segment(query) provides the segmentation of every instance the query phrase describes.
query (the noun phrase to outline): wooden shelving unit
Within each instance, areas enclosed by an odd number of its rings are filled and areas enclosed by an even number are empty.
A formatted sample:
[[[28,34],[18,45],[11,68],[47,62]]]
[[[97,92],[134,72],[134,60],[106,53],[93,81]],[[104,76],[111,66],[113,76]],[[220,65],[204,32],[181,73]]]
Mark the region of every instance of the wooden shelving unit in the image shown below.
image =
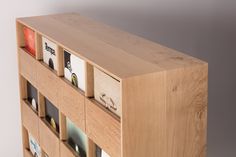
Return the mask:
[[[206,149],[208,70],[208,64],[200,60],[155,43],[81,16],[75,13],[20,18],[16,19],[20,90],[20,99],[22,122],[22,129],[24,156],[29,157],[33,156],[30,150],[29,134],[33,136],[40,147],[42,156],[55,157],[75,157],[80,155],[76,153],[77,149],[68,144],[69,139],[68,135],[67,118],[85,134],[84,139],[86,143],[84,150],[87,157],[97,157],[97,147],[99,147],[111,157],[206,157]],[[65,50],[70,52],[69,56],[75,56],[79,58],[79,62],[82,67],[79,74],[84,82],[84,89],[75,87],[77,83],[68,81],[64,76],[67,75],[66,65],[70,72],[74,70],[65,61]],[[56,53],[56,68],[45,63],[43,43],[45,38],[56,45],[55,50],[47,47],[52,53]],[[48,99],[58,111],[59,117],[58,124],[59,130],[55,130],[57,119],[46,120],[45,100]],[[32,29],[34,36],[35,56],[31,55],[26,47],[24,28]],[[27,93],[27,81],[37,89],[37,110],[33,109]],[[72,64],[72,60],[68,63]],[[77,82],[81,86],[81,82]]]

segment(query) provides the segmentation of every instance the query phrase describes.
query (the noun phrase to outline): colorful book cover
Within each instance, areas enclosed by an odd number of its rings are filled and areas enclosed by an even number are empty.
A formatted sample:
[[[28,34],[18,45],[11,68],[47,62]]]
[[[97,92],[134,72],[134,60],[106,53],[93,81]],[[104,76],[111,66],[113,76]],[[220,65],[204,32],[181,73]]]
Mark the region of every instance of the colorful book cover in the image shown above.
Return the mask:
[[[23,28],[25,43],[25,47],[28,52],[29,53],[35,57],[36,50],[35,49],[35,32],[29,28],[25,27]]]

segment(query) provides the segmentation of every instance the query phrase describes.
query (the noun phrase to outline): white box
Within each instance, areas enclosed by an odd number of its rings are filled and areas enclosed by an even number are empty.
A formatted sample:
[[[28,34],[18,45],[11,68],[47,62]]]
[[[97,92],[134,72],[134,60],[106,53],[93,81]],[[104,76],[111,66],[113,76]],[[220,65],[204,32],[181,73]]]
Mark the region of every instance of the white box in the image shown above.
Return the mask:
[[[85,91],[85,61],[78,57],[70,53],[69,51],[65,50],[64,51],[64,77],[68,80],[75,86],[79,88],[84,91]]]
[[[43,57],[43,61],[48,65],[49,65],[50,68],[57,71],[58,69],[57,61],[58,51],[58,46],[53,42],[44,37],[42,37],[42,41]]]
[[[121,116],[121,93],[121,86],[119,81],[105,73],[98,69],[99,68],[94,67],[94,93],[95,99],[111,111],[116,114],[116,115]]]

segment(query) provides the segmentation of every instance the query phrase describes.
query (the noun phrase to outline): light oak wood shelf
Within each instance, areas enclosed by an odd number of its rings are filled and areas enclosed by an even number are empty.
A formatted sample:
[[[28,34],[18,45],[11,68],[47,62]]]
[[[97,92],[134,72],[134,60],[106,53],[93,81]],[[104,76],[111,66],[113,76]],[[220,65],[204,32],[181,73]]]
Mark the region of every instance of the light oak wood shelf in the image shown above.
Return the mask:
[[[206,157],[206,151],[208,88],[208,64],[205,62],[177,51],[109,26],[81,16],[76,13],[61,14],[20,18],[16,20],[20,93],[23,147],[25,157],[33,156],[29,149],[29,132],[41,147],[43,157],[45,153],[49,157],[74,157],[79,156],[73,148],[68,143],[68,137],[67,118],[85,134],[86,147],[85,151],[88,157],[96,157],[96,145],[112,157]],[[54,121],[49,124],[45,119],[47,113],[45,104],[48,99],[58,111],[59,132],[55,132],[52,128]],[[37,92],[31,95],[37,95],[37,111],[32,108],[32,102],[27,102],[28,92],[27,82],[37,89]],[[34,42],[35,55],[31,54],[27,48],[27,42],[25,38],[24,28],[31,30]],[[45,62],[45,49],[55,55],[55,62]],[[76,81],[84,81],[75,83],[72,77],[70,82],[67,77],[68,73],[79,75]],[[80,73],[74,69],[74,65],[80,66]],[[46,44],[53,43],[54,50]],[[67,62],[66,54],[70,56],[70,61]],[[49,42],[45,44],[43,37]]]

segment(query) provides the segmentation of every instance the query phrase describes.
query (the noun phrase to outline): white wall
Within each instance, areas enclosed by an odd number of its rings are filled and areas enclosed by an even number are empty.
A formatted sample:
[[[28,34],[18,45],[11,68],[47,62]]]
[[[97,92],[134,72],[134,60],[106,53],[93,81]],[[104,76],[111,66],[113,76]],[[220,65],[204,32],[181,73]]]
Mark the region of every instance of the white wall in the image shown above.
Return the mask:
[[[0,62],[1,69],[0,70],[0,125],[0,156],[18,157],[22,155],[21,144],[20,115],[18,89],[15,31],[15,17],[46,14],[59,12],[76,11],[82,14],[99,20],[160,43],[187,53],[205,60],[209,62],[209,93],[209,110],[208,157],[235,157],[236,153],[235,149],[236,143],[236,118],[235,114],[236,108],[236,74],[235,70],[236,48],[236,0],[200,0],[196,1],[182,0],[174,0],[170,1],[164,0],[119,0],[115,1],[107,0],[88,0],[84,1],[74,0],[42,0],[38,1],[26,0],[10,0],[6,1],[2,0],[0,3],[0,38],[1,48],[0,55],[2,59]]]

